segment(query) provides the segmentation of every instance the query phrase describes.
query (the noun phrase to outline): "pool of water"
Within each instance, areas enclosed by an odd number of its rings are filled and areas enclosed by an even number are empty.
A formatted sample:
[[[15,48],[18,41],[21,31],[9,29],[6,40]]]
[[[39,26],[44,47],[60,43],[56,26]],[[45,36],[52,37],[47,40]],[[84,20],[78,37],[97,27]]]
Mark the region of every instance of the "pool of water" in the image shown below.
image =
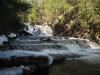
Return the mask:
[[[87,63],[81,60],[66,60],[66,61],[56,64],[52,65],[51,69],[50,67],[49,75],[100,75],[100,64],[94,64],[96,65],[88,63]]]

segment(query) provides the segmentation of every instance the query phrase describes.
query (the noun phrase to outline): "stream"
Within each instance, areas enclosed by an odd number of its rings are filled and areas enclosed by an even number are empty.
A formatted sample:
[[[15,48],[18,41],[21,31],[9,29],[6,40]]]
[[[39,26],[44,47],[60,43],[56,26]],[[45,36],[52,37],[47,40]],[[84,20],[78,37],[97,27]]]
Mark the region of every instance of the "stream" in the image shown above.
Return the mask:
[[[54,60],[52,65],[51,66],[49,73],[49,75],[100,75],[100,46],[97,44],[88,40],[89,39],[83,39],[79,38],[69,37],[67,39],[63,37],[55,37],[52,35],[52,31],[50,27],[44,26],[45,27],[39,26],[35,25],[37,26],[34,26],[33,29],[30,25],[27,29],[27,26],[24,30],[29,33],[33,35],[31,36],[24,36],[26,35],[18,37],[17,36],[16,40],[11,41],[10,46],[8,49],[13,50],[24,50],[28,51],[43,52],[53,57]]]

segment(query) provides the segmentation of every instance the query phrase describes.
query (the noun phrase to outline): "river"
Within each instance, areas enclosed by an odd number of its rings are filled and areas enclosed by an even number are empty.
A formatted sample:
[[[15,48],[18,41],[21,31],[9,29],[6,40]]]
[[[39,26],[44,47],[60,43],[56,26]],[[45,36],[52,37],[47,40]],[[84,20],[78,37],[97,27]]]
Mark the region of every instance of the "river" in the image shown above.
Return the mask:
[[[10,47],[7,49],[18,50],[23,50],[39,52],[43,52],[53,57],[54,59],[54,60],[49,72],[49,75],[100,75],[100,46],[94,42],[89,41],[88,39],[84,39],[71,37],[63,38],[65,37],[55,37],[52,35],[52,31],[53,32],[51,28],[47,26],[39,26],[37,25],[33,27],[29,26],[27,29],[27,26],[24,30],[32,35],[33,36],[24,36],[26,35],[18,37],[15,40],[11,41]]]

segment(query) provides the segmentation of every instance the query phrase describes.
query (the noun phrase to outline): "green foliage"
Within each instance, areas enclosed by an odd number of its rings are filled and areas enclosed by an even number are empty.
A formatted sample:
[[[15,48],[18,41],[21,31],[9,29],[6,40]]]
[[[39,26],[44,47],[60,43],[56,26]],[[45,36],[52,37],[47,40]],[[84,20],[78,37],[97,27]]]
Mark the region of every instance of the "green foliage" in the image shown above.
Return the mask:
[[[84,23],[83,25],[89,24],[88,23],[89,21],[93,19],[94,16],[98,13],[99,13],[100,7],[100,1],[98,0],[94,1],[96,0],[87,0],[89,1],[85,0],[40,0],[42,1],[38,0],[30,0],[30,2],[32,5],[32,9],[30,11],[30,15],[29,13],[28,18],[29,22],[35,22],[39,21],[39,23],[42,19],[42,22],[50,22],[52,23],[56,19],[62,14],[72,7],[73,6],[78,6],[79,10],[78,14],[76,14],[77,16],[77,18],[82,19],[80,20]]]
[[[95,8],[93,9],[97,12],[95,13],[100,15],[100,0],[96,0],[95,4]]]
[[[41,22],[41,19],[43,23],[44,21],[47,22],[51,22],[55,20],[53,19],[55,19],[61,14],[65,12],[63,11],[65,11],[71,7],[71,5],[66,2],[68,1],[64,0],[41,0],[41,2],[40,2],[36,0],[31,2],[32,3],[32,7],[31,12],[28,16],[28,20],[31,22],[36,22],[37,21]]]
[[[75,20],[75,24],[74,25],[80,24],[82,28],[83,27],[88,27],[89,22],[94,21],[95,16],[100,15],[100,0],[0,0],[0,8],[2,11],[0,13],[0,25],[2,25],[2,28],[3,30],[6,29],[7,26],[10,27],[8,26],[12,27],[17,26],[17,27],[14,28],[19,28],[21,27],[17,25],[19,25],[24,22],[27,21],[34,24],[36,23],[41,24],[48,23],[50,25],[54,25],[56,21],[57,22],[58,22],[57,26],[58,25],[64,26],[61,28],[64,28],[65,25],[68,24],[71,26],[71,23],[69,22],[73,21],[74,22]],[[60,30],[61,30],[60,28],[58,27]],[[78,19],[78,24],[77,22]],[[64,31],[64,29],[62,30],[63,31]],[[6,22],[5,20],[6,18]],[[11,25],[13,26],[10,26]]]
[[[81,20],[83,25],[87,26],[86,25],[91,21],[93,21],[93,20],[96,14],[97,15],[99,13],[100,5],[99,6],[100,1],[98,0],[87,0],[89,1],[85,0],[78,0],[78,4],[79,10],[78,16]]]
[[[70,8],[72,6],[69,4],[64,0],[48,0],[48,3],[47,0],[46,1],[46,3],[44,3],[44,8],[45,8],[44,12],[44,16],[49,17],[54,20],[55,19],[60,15]]]

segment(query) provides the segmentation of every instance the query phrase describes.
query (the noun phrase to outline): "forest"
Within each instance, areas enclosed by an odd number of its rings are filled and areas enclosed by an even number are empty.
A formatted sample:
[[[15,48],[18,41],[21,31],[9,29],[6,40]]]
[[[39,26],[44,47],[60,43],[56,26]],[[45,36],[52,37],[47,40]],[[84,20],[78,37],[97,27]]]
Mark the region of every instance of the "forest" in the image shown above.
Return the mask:
[[[23,23],[27,22],[31,23],[31,25],[39,24],[40,25],[45,24],[51,26],[51,27],[54,31],[54,35],[57,36],[72,36],[85,38],[89,38],[94,40],[97,37],[100,37],[100,0],[66,0],[1,0],[0,3],[0,8],[2,11],[0,13],[0,33],[5,33],[6,35],[8,31],[9,32],[14,31],[14,32],[18,31],[23,27]],[[95,34],[96,37],[94,37]]]
[[[0,52],[0,75],[100,75],[100,0],[0,0]]]

